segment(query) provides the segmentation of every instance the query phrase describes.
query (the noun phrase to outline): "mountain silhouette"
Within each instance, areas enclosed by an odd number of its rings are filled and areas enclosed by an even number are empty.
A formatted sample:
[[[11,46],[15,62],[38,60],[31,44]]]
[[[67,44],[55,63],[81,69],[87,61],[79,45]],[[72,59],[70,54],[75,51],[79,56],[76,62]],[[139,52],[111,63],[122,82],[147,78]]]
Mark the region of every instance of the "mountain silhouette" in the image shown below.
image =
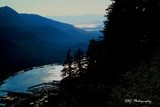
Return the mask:
[[[99,33],[91,32],[87,32],[78,28],[76,28],[72,25],[52,20],[38,15],[32,14],[20,14],[18,13],[14,10],[7,6],[0,8],[0,51],[1,49],[0,58],[0,71],[9,72],[24,69],[24,68],[53,63],[62,63],[66,54],[67,50],[70,49],[74,50],[78,48],[86,49],[90,39],[96,38],[102,35]]]

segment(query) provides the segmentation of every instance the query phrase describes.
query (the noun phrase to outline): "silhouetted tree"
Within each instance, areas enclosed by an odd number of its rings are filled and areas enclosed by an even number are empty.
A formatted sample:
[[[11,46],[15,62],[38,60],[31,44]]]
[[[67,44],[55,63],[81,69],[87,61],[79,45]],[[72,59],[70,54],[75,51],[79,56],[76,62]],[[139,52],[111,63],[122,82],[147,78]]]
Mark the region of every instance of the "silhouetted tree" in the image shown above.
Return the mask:
[[[66,76],[71,77],[72,77],[72,68],[73,58],[70,48],[67,53],[66,58],[63,65],[64,65],[64,69],[62,71],[62,77],[68,77]]]
[[[78,48],[76,52],[72,55],[71,52],[71,50],[69,50],[66,56],[66,58],[64,62],[64,69],[62,71],[62,76],[64,77],[68,77],[70,78],[78,76],[81,74],[83,74],[87,68],[88,64],[87,58],[85,56],[83,51],[79,48]]]
[[[83,72],[84,68],[83,70],[83,66],[84,62],[83,63],[84,56],[84,52],[79,48],[78,48],[74,55],[74,58],[75,62],[73,63],[75,63],[77,67],[77,72],[76,70],[77,74],[81,74],[79,73]]]

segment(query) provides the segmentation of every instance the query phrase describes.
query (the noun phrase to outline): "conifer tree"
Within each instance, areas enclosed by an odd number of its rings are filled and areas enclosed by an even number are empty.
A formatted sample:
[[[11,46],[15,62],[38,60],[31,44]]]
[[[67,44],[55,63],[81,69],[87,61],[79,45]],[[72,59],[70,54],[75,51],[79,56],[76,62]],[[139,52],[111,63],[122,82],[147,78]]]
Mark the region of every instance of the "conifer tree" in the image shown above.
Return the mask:
[[[71,52],[70,48],[67,53],[66,58],[63,65],[64,65],[64,69],[62,71],[62,77],[72,77],[72,66],[71,68],[73,61],[73,57],[71,53]]]

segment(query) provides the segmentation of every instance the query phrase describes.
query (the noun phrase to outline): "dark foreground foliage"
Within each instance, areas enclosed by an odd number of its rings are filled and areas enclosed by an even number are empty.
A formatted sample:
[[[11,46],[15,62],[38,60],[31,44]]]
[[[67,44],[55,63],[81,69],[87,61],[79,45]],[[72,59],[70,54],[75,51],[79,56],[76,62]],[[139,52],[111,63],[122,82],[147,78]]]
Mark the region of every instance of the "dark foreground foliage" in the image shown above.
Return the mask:
[[[62,107],[143,107],[141,106],[150,107],[158,107],[160,100],[159,94],[160,86],[160,68],[159,70],[160,64],[159,53],[160,45],[160,1],[156,0],[112,0],[112,3],[106,11],[107,12],[104,31],[103,29],[104,36],[104,40],[91,40],[87,53],[84,57],[80,50],[77,51],[77,57],[71,57],[70,50],[67,55],[67,59],[65,64],[67,67],[63,71],[65,78],[61,82],[61,88],[59,94],[59,101],[57,106]],[[87,66],[84,70],[83,66],[83,58],[85,58]],[[73,67],[72,64],[76,64],[76,67]],[[139,102],[141,101],[147,101],[145,102]]]
[[[160,50],[160,26],[160,1],[156,0],[112,0],[112,3],[106,11],[107,12],[104,30],[103,29],[104,39],[100,40],[91,40],[88,49],[87,54],[85,54],[79,48],[75,54],[74,54],[69,50],[68,54],[67,54],[64,66],[63,75],[64,79],[61,81],[60,86],[59,95],[56,97],[49,97],[49,103],[51,107],[53,105],[59,107],[143,107],[158,107],[160,104],[159,89],[160,91],[160,58]],[[147,101],[145,102],[139,102],[141,101]]]

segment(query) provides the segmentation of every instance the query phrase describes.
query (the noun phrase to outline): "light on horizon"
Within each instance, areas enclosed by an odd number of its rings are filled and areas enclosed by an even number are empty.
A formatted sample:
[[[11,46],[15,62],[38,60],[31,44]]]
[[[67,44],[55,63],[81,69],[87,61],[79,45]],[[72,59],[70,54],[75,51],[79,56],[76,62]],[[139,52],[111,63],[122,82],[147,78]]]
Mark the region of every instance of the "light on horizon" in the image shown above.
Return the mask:
[[[105,14],[105,10],[110,3],[111,3],[110,0],[66,0],[31,0],[1,0],[0,3],[0,7],[4,6],[8,6],[16,10],[17,12],[22,13],[30,13],[37,14],[45,16],[49,15],[52,16],[58,16],[75,15],[93,14]]]

